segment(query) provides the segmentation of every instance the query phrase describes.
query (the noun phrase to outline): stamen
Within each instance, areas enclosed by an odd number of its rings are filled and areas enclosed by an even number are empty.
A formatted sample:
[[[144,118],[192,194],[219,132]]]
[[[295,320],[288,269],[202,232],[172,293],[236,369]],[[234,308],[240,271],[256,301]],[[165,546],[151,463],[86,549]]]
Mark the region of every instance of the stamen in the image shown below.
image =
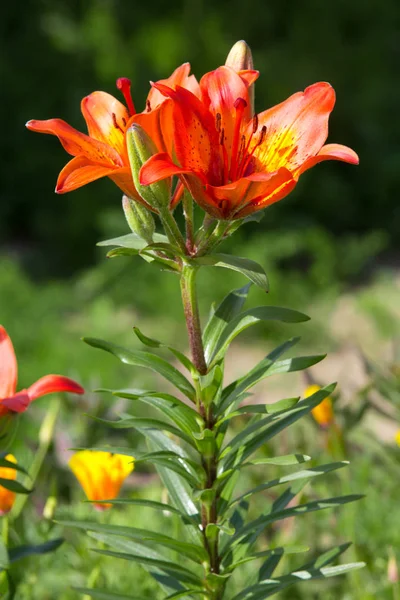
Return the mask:
[[[125,99],[130,115],[131,116],[135,115],[136,113],[135,107],[132,99],[131,92],[131,82],[128,78],[122,77],[117,79],[116,86],[122,93]]]
[[[251,152],[246,158],[245,162],[241,168],[242,173],[244,174],[253,156],[255,151],[264,141],[266,137],[267,129],[268,128],[264,125],[261,130],[259,138],[257,142],[254,146]]]
[[[116,118],[116,114],[114,113],[112,113],[112,117],[114,126],[115,128],[120,130],[123,134],[124,132],[123,130],[118,123]]]
[[[216,116],[216,129],[218,133],[221,131],[221,124],[222,118],[220,113],[217,113]]]
[[[229,161],[227,151],[225,145],[225,132],[224,128],[222,128],[219,142],[222,148],[223,164],[224,169],[224,173],[223,177],[224,183],[228,183],[229,167]]]
[[[253,117],[253,136],[257,131],[259,122],[258,119],[258,114],[255,114]]]
[[[230,174],[230,178],[233,182],[236,178],[238,162],[238,155],[239,143],[241,127],[245,109],[247,107],[247,103],[244,99],[239,97],[234,103],[234,107],[236,112],[232,144],[231,157]]]

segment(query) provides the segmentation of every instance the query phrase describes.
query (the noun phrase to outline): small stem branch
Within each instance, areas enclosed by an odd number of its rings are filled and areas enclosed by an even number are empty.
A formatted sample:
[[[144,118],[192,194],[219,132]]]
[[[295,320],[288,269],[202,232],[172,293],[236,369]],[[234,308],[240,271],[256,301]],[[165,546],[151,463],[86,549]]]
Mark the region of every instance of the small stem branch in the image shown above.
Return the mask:
[[[205,360],[202,340],[200,319],[199,314],[195,280],[197,269],[190,265],[185,265],[182,270],[181,281],[181,287],[182,299],[192,357],[193,363],[200,374],[204,375],[207,371],[207,366]]]
[[[211,252],[222,240],[224,236],[230,228],[231,223],[227,221],[219,221],[215,228],[209,236],[200,244],[197,252],[197,256],[202,256]]]
[[[183,211],[185,219],[186,233],[186,247],[189,254],[192,254],[194,249],[194,234],[193,211],[193,201],[190,195],[185,191],[184,193],[182,202],[183,206]]]
[[[173,216],[168,207],[159,209],[159,215],[163,225],[168,238],[171,243],[178,247],[182,254],[186,256],[187,251],[184,239],[180,230]]]

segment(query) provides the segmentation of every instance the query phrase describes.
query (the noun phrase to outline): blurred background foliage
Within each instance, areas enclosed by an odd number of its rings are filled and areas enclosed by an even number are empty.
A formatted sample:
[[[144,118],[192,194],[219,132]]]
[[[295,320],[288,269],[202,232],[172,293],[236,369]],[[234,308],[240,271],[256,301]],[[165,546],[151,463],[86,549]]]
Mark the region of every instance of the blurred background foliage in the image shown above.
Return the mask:
[[[276,343],[295,335],[302,335],[301,348],[314,354],[330,350],[330,356],[313,373],[322,384],[338,379],[344,403],[360,407],[357,389],[369,384],[377,397],[393,404],[385,386],[379,387],[359,364],[360,355],[371,357],[383,369],[382,382],[388,382],[387,365],[400,360],[393,355],[394,339],[399,336],[400,149],[399,9],[397,0],[269,1],[188,0],[176,3],[109,0],[26,0],[23,5],[9,2],[3,7],[0,42],[2,122],[0,177],[0,320],[12,337],[19,362],[20,389],[46,373],[58,372],[78,379],[89,391],[83,399],[69,399],[63,404],[54,443],[12,543],[38,543],[63,532],[69,540],[54,556],[24,559],[17,568],[18,600],[69,600],[77,597],[70,585],[85,585],[99,559],[88,551],[88,538],[38,518],[52,493],[58,498],[55,516],[93,518],[92,508],[81,504],[83,494],[66,467],[69,447],[109,442],[111,433],[81,414],[88,413],[113,418],[120,408],[106,396],[89,392],[98,387],[116,388],[149,386],[148,376],[78,342],[84,334],[139,348],[130,328],[138,324],[145,333],[186,348],[177,279],[137,259],[104,260],[105,251],[94,245],[100,239],[127,233],[117,188],[106,179],[62,197],[53,193],[57,175],[69,158],[55,137],[33,135],[24,128],[26,120],[60,117],[78,129],[85,128],[79,108],[82,97],[97,89],[118,95],[114,80],[122,75],[131,78],[136,108],[142,110],[151,80],[167,77],[177,65],[189,60],[197,77],[223,63],[232,44],[243,37],[251,46],[260,76],[256,89],[256,110],[261,111],[320,79],[332,83],[339,99],[330,121],[329,140],[354,147],[361,159],[359,168],[329,161],[305,173],[293,194],[267,210],[262,222],[241,228],[224,249],[263,263],[272,284],[267,302],[309,312],[313,321],[301,326],[268,326],[245,336],[229,356],[228,377],[251,366]],[[354,558],[367,561],[368,567],[353,579],[337,579],[327,586],[290,591],[289,599],[366,600],[400,598],[398,575],[388,574],[389,560],[400,561],[398,529],[392,525],[400,519],[398,496],[400,453],[393,439],[400,419],[398,410],[361,420],[355,434],[349,434],[347,453],[352,462],[349,478],[322,479],[312,486],[311,498],[343,492],[369,492],[366,500],[339,516],[308,517],[294,528],[290,522],[272,534],[276,543],[283,539],[323,548],[333,541],[357,540]],[[39,429],[49,403],[44,398],[22,417],[14,450],[21,464],[29,466],[38,444]],[[138,566],[127,575],[123,564],[111,570],[110,559],[102,559],[99,582],[120,593],[132,591],[131,572],[145,597],[156,598],[154,589]],[[200,276],[203,314],[231,288],[244,285],[240,274],[204,269]],[[292,437],[280,441],[284,451],[304,451],[324,462],[325,437],[308,422],[292,429]],[[306,382],[294,375],[274,380],[258,392],[259,401],[300,394]],[[133,473],[127,493],[161,499],[162,493],[152,473],[145,471]],[[166,527],[166,520],[135,509],[134,514],[115,510],[109,518],[116,523],[149,521],[157,530]],[[261,292],[252,289],[250,304],[266,302]],[[144,445],[138,437],[128,440],[133,445]],[[263,510],[264,495],[253,511]],[[256,471],[248,477],[258,483]],[[280,447],[265,450],[283,453]]]

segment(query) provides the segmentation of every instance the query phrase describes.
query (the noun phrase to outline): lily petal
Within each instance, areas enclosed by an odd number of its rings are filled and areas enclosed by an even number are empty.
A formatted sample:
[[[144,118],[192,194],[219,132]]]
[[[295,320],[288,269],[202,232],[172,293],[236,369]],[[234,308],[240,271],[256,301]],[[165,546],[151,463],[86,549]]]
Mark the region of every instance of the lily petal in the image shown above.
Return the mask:
[[[0,402],[0,406],[4,407],[10,411],[18,413],[24,412],[28,407],[31,401],[31,399],[28,394],[26,390],[24,390],[10,397],[4,399]]]
[[[153,210],[141,197],[136,190],[134,184],[130,167],[125,167],[123,168],[119,168],[112,171],[109,176],[123,192],[124,194],[146,206],[149,210]]]
[[[163,84],[175,90],[177,85],[189,90],[195,95],[200,98],[201,95],[199,83],[194,75],[189,75],[191,67],[189,63],[184,63],[175,70],[169,78],[156,82],[159,84]],[[147,98],[147,104],[151,110],[152,110],[165,101],[165,97],[157,88],[153,86],[150,91]]]
[[[359,157],[352,149],[346,146],[338,144],[327,144],[321,148],[317,155],[306,160],[295,174],[296,178],[305,171],[322,161],[329,160],[336,160],[345,162],[356,165],[359,164]]]
[[[37,398],[51,393],[60,392],[68,392],[78,394],[83,394],[84,390],[78,383],[66,377],[57,375],[48,375],[41,378],[29,387],[26,391],[31,401]]]
[[[154,109],[148,112],[139,113],[135,115],[132,121],[140,125],[146,132],[155,144],[157,148],[160,152],[166,152],[172,155],[172,151],[174,139],[174,106],[172,100],[163,96],[164,102]],[[156,90],[160,95],[162,94]]]
[[[48,120],[32,120],[27,122],[26,127],[31,130],[36,132],[49,134],[57,136],[65,150],[73,156],[84,156],[92,161],[105,165],[123,166],[123,162],[119,154],[110,146],[100,141],[94,139],[80,132],[61,119],[50,119]]]
[[[263,127],[266,127],[266,136],[264,142],[255,149],[254,156],[259,162],[259,170],[274,171],[281,167],[286,167],[292,171],[296,171],[307,159],[316,155],[321,149],[328,135],[328,120],[335,103],[335,92],[329,83],[321,82],[308,87],[305,91],[296,93],[280,104],[258,115],[259,134]],[[259,138],[256,134],[253,138],[255,146]],[[250,129],[253,124],[249,124]]]
[[[125,152],[125,137],[124,133],[129,119],[129,114],[127,109],[121,102],[111,95],[105,92],[97,91],[84,98],[81,103],[81,110],[87,124],[89,136],[97,140],[114,148],[120,156],[124,156]]]
[[[273,173],[256,173],[223,186],[216,187],[208,185],[206,186],[205,193],[212,198],[214,206],[219,208],[220,213],[220,218],[228,219],[235,218],[240,218],[264,207],[282,198],[292,190],[296,183],[291,173],[286,168],[282,168]]]
[[[141,185],[149,185],[172,176],[191,172],[190,170],[186,170],[174,164],[167,153],[159,153],[149,158],[140,169],[139,180]]]
[[[11,340],[4,327],[0,325],[0,403],[2,399],[15,394],[17,382],[17,363],[13,346]]]
[[[121,168],[116,168],[112,166],[106,166],[91,162],[90,160],[84,156],[77,156],[67,163],[60,173],[57,182],[56,189],[56,193],[63,194],[74,190],[91,182],[106,176],[110,176],[117,171],[122,170]]]
[[[251,118],[251,113],[252,109],[248,91],[248,82],[230,67],[222,66],[215,70],[204,75],[200,82],[204,102],[208,105],[212,113],[216,116],[217,114],[221,115],[221,126],[224,130],[226,141],[226,147],[229,155],[230,153],[236,121],[236,114],[235,103],[240,98],[244,100],[245,106],[243,113],[243,119],[245,123]]]
[[[259,76],[259,71],[255,70],[251,70],[249,69],[247,70],[242,70],[238,71],[238,74],[244,82],[248,87],[255,83]]]

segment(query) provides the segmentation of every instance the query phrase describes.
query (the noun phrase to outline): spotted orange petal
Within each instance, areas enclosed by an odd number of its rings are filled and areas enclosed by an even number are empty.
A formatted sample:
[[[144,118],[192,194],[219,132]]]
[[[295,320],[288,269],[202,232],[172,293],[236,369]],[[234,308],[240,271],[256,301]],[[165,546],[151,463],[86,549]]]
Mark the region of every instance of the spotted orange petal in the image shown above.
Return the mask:
[[[321,82],[308,87],[305,91],[296,93],[280,104],[263,112],[258,115],[259,133],[262,127],[266,127],[266,136],[263,143],[256,149],[254,155],[258,162],[258,170],[274,171],[284,166],[294,172],[308,159],[316,155],[321,149],[328,135],[328,120],[335,103],[335,92],[329,83]],[[253,139],[256,145],[258,137],[257,133]],[[250,123],[249,128],[253,127]]]
[[[163,84],[175,90],[177,85],[189,90],[198,97],[200,97],[200,88],[196,78],[194,75],[189,75],[191,67],[189,63],[184,63],[176,69],[169,78],[156,82],[159,84]],[[165,97],[157,88],[153,86],[150,91],[147,98],[147,102],[151,110],[152,110],[165,101]]]
[[[97,140],[114,148],[121,157],[125,155],[125,137],[124,133],[129,119],[129,114],[127,109],[121,102],[111,95],[105,92],[97,91],[84,98],[81,103],[81,110],[87,124],[89,136]]]

